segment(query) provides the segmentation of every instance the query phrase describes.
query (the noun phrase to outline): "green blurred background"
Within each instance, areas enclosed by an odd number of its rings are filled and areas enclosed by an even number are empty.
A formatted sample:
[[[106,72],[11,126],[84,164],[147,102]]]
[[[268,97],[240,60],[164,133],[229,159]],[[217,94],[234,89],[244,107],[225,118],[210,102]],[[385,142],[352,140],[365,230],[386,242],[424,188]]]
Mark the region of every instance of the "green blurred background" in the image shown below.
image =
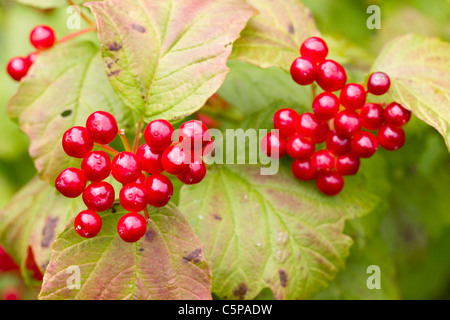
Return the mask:
[[[353,221],[347,225],[347,231],[355,240],[346,269],[327,290],[316,298],[325,299],[450,299],[450,187],[450,155],[442,139],[437,132],[414,117],[406,129],[409,142],[397,153],[382,153],[372,161],[385,161],[391,187],[389,198],[372,213],[362,219]],[[355,66],[349,73],[355,77],[367,71],[381,49],[389,39],[412,32],[428,36],[435,36],[450,42],[450,0],[425,1],[421,0],[387,0],[371,1],[349,0],[304,0],[305,5],[312,11],[319,29],[332,45],[334,54],[348,59],[347,63]],[[35,175],[35,170],[28,154],[28,139],[8,117],[6,107],[9,99],[15,92],[18,85],[3,71],[0,75],[0,208],[4,207],[15,192]],[[58,38],[72,32],[66,28],[67,7],[51,10],[39,10],[19,4],[14,1],[0,0],[0,64],[4,70],[9,59],[17,55],[25,56],[33,50],[27,38],[34,25],[46,24],[55,28]],[[366,267],[372,264],[378,264],[382,271],[382,290],[369,290],[365,287]],[[370,30],[366,27],[367,7],[374,4],[381,8],[381,30]],[[0,289],[11,282],[11,276],[0,275]]]

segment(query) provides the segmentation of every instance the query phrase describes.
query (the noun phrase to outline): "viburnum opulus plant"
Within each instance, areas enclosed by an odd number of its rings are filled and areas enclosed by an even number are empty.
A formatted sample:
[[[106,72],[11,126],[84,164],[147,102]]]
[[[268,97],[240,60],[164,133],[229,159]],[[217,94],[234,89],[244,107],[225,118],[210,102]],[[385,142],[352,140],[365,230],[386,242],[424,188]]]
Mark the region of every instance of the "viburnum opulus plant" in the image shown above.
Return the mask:
[[[409,34],[392,40],[382,49],[375,61],[359,61],[348,46],[318,31],[310,11],[298,0],[108,0],[100,1],[66,1],[80,6],[84,28],[65,35],[71,31],[41,25],[33,29],[29,40],[36,50],[27,58],[14,57],[5,69],[19,87],[7,106],[8,115],[30,139],[29,153],[38,175],[24,186],[0,213],[0,241],[28,282],[41,276],[39,299],[212,299],[251,299],[269,296],[278,299],[310,299],[326,289],[344,271],[353,241],[360,241],[354,250],[365,250],[366,236],[378,233],[378,229],[365,230],[367,220],[353,226],[352,221],[369,214],[376,215],[389,200],[403,174],[387,170],[390,159],[418,159],[423,148],[430,152],[419,158],[427,160],[436,148],[419,146],[410,153],[420,119],[438,130],[448,143],[448,61],[448,42]],[[79,286],[75,288],[66,285],[74,266],[80,273]],[[268,164],[277,164],[275,174],[261,174]],[[58,6],[57,1],[38,3],[43,8]],[[223,142],[212,138],[213,128],[222,134]],[[233,161],[252,158],[260,160],[256,163]],[[256,133],[273,129],[266,137]]]

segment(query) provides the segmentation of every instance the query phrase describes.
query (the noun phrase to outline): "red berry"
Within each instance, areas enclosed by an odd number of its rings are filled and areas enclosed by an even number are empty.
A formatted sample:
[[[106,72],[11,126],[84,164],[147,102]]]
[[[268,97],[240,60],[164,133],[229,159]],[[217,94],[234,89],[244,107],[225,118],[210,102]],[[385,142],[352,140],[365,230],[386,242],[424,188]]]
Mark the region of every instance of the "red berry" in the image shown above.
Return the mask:
[[[344,87],[347,80],[347,76],[345,70],[340,64],[335,61],[331,60],[326,60],[320,64],[319,63],[318,69],[317,76],[316,80],[318,85],[325,91],[336,91],[340,90]]]
[[[356,156],[360,158],[368,158],[372,156],[376,152],[378,148],[378,142],[376,137],[371,133],[366,131],[362,131],[354,135],[351,144],[352,153]]]
[[[384,116],[386,123],[390,125],[399,127],[403,126],[407,123],[408,123],[411,117],[411,111],[408,110],[398,103],[394,102],[392,102],[385,108],[384,112]]]
[[[106,152],[102,151],[93,151],[88,154],[83,160],[81,164],[81,168],[87,180],[94,182],[103,180],[109,176],[111,172],[111,160],[109,156]]]
[[[0,273],[2,273],[4,271],[19,270],[19,267],[12,258],[4,249],[0,244]]]
[[[362,126],[361,120],[359,114],[353,111],[349,110],[343,110],[336,115],[334,119],[334,123],[335,129],[338,135],[342,137],[350,137],[354,135],[361,130]]]
[[[31,43],[36,49],[41,50],[45,50],[50,48],[54,45],[56,40],[55,35],[55,34],[52,28],[51,28],[47,26],[41,25],[36,27],[31,31],[30,36],[30,41]]]
[[[350,138],[340,137],[337,133],[336,131],[330,131],[327,137],[326,142],[326,146],[328,150],[332,153],[337,156],[345,154],[351,151],[351,140]]]
[[[298,133],[303,137],[307,138],[311,138],[319,136],[321,133],[321,122],[320,120],[315,114],[311,113],[302,113],[304,114],[300,114],[297,120],[296,127]]]
[[[71,167],[63,170],[56,179],[55,184],[56,189],[64,196],[70,198],[76,198],[82,194],[86,187],[87,180],[82,171],[76,168]]]
[[[297,134],[289,138],[287,142],[286,147],[287,154],[291,157],[295,159],[303,159],[308,158],[314,153],[315,149],[315,144],[311,141]]]
[[[327,121],[323,120],[320,120],[320,126],[319,133],[311,138],[312,142],[317,143],[321,143],[325,142],[329,132],[330,132],[330,129],[328,124]]]
[[[147,178],[146,184],[148,195],[148,201],[151,206],[158,207],[162,207],[168,204],[173,194],[173,185],[169,178],[165,176],[160,174],[156,174],[151,176]]]
[[[81,236],[85,238],[92,238],[96,236],[101,231],[102,225],[102,220],[100,216],[95,212],[91,210],[84,210],[79,213],[75,218],[74,223],[75,231]]]
[[[162,154],[160,153],[154,153],[146,143],[141,145],[137,151],[136,155],[138,156],[141,166],[142,170],[151,174],[156,174],[163,173],[164,169],[161,162]],[[133,209],[129,211],[134,211]]]
[[[23,77],[27,75],[30,66],[26,58],[22,57],[13,57],[8,63],[7,67],[7,71],[11,78],[17,81],[20,81]]]
[[[382,72],[373,72],[369,77],[367,85],[368,90],[371,94],[378,95],[382,95],[386,93],[389,90],[390,86],[390,79],[388,75]]]
[[[327,195],[332,196],[336,195],[342,191],[344,184],[344,180],[341,174],[334,172],[329,172],[327,173],[319,174],[318,178],[317,176],[316,184],[319,190],[323,193]]]
[[[97,212],[101,212],[109,209],[114,204],[115,198],[115,191],[112,185],[104,181],[100,181],[98,182],[94,182],[87,186],[84,192],[82,197],[84,202],[88,209]]]
[[[152,150],[157,153],[161,153],[168,147],[172,144],[172,136],[174,129],[172,125],[166,120],[161,119],[159,120],[154,120],[148,124],[144,131],[144,138],[146,142]]]
[[[359,84],[351,83],[345,85],[340,94],[340,101],[343,106],[348,109],[352,109],[354,110],[359,109],[363,107],[366,101],[366,93],[364,87]]]
[[[380,104],[376,103],[366,103],[361,110],[360,114],[361,122],[363,127],[369,130],[378,130],[384,122],[384,112],[383,108]]]
[[[292,164],[292,171],[293,173],[296,178],[301,180],[306,181],[314,180],[317,176],[317,169],[311,161],[310,159],[301,160],[299,159],[295,159]]]
[[[141,171],[141,167],[138,156],[130,152],[122,152],[115,156],[112,162],[112,174],[115,179],[119,182],[123,184],[131,183],[135,181],[139,178]]]
[[[139,240],[145,235],[147,228],[147,222],[143,216],[135,212],[131,212],[122,216],[118,223],[117,227],[118,233],[122,240],[129,243],[137,242]]]
[[[286,138],[278,133],[276,132],[270,132],[265,135],[261,141],[261,148],[264,153],[269,157],[276,159],[278,159],[284,157],[286,153]]]
[[[92,151],[94,144],[87,129],[83,127],[79,126],[75,126],[65,132],[62,139],[62,144],[63,148],[67,155],[76,158],[84,158],[88,153]]]
[[[314,99],[312,107],[314,112],[320,119],[325,120],[330,120],[339,112],[340,102],[337,96],[330,92],[322,92]]]
[[[298,116],[297,112],[295,110],[287,108],[278,110],[275,114],[273,118],[274,128],[279,130],[282,136],[289,137],[296,133],[296,127],[295,127]]]
[[[29,66],[30,68],[31,66],[35,61],[38,55],[38,53],[36,52],[31,52],[26,58],[27,62]]]
[[[319,171],[331,171],[334,169],[335,165],[335,159],[333,155],[327,150],[319,150],[313,154],[311,158],[311,162],[315,168]]]
[[[336,170],[339,174],[344,175],[354,175],[358,172],[360,164],[360,159],[356,156],[352,154],[346,154],[338,157],[336,161]]]
[[[96,111],[90,115],[87,119],[86,123],[86,127],[90,134],[94,142],[101,144],[109,144],[114,140],[118,133],[118,126],[116,120],[113,115],[107,112],[101,111]]]
[[[290,71],[292,79],[297,83],[301,85],[307,85],[311,84],[316,80],[317,74],[317,67],[312,61],[307,58],[299,58],[295,59],[291,66]]]
[[[119,195],[119,199],[121,204],[124,209],[128,211],[139,212],[143,210],[147,207],[148,201],[147,190],[145,186],[141,184],[135,183],[131,183],[124,186],[121,190]]]
[[[387,150],[392,151],[396,150],[400,148],[404,145],[406,139],[404,131],[402,128],[388,125],[383,125],[379,130],[377,134],[378,143],[382,147]]]
[[[300,49],[300,53],[302,57],[306,57],[317,63],[324,61],[328,54],[328,48],[324,40],[318,37],[310,37],[305,40],[302,44]]]
[[[212,138],[205,124],[198,120],[192,120],[186,122],[181,125],[178,132],[179,134],[179,141],[182,145],[185,150],[201,150],[207,146],[212,140]]]
[[[140,185],[145,185],[146,177],[142,172],[139,175],[138,179],[132,183],[142,184]]]
[[[197,157],[195,157],[191,162],[187,171],[177,176],[178,179],[185,184],[190,185],[196,184],[202,181],[206,175],[207,172],[206,167],[202,159]]]
[[[168,173],[174,175],[178,175],[188,170],[189,164],[189,154],[186,153],[181,144],[177,144],[167,148],[162,155],[161,162],[164,169]]]

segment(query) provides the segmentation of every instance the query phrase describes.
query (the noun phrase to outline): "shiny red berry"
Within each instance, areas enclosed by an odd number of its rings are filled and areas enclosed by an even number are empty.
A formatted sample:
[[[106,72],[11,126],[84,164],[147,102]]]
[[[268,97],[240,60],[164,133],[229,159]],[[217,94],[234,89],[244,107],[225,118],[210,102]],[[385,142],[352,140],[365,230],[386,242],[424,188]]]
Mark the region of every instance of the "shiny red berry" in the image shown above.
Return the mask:
[[[359,109],[363,107],[366,101],[366,93],[364,88],[361,84],[351,83],[345,85],[340,94],[340,102],[345,108],[354,110]]]
[[[139,175],[138,179],[132,183],[142,184],[140,185],[145,185],[145,180],[146,182],[147,177],[141,172]]]
[[[320,128],[318,134],[309,139],[313,140],[311,141],[317,144],[325,142],[329,132],[330,132],[330,128],[328,122],[324,120],[320,120]]]
[[[407,110],[403,106],[396,102],[392,102],[385,108],[384,112],[384,116],[386,123],[390,125],[399,127],[403,126],[409,122],[411,117],[411,111]]]
[[[345,154],[351,151],[351,138],[342,137],[338,135],[338,133],[334,130],[335,131],[330,131],[327,137],[326,142],[326,146],[328,150],[332,153],[337,156]]]
[[[118,223],[117,228],[118,233],[122,240],[129,243],[137,242],[139,240],[144,236],[147,230],[147,222],[143,216],[135,212],[131,212],[126,214],[121,217]]]
[[[376,137],[372,133],[365,131],[361,131],[356,134],[352,139],[351,146],[352,153],[356,156],[360,158],[368,158],[372,156],[376,152],[378,148],[378,142]]]
[[[114,204],[115,198],[115,191],[112,185],[104,181],[100,181],[98,182],[94,182],[87,186],[84,192],[82,197],[84,202],[88,209],[97,212],[101,212],[109,209]]]
[[[158,207],[162,207],[168,204],[173,194],[174,188],[173,190],[173,185],[169,178],[165,176],[160,174],[156,174],[148,177],[146,181],[146,185],[148,194],[148,201],[151,206]]]
[[[177,144],[167,148],[163,153],[161,158],[161,162],[164,169],[168,173],[174,175],[178,175],[188,170],[189,164],[189,159],[190,154],[186,153],[184,149],[181,144]]]
[[[111,171],[114,178],[120,183],[125,184],[133,182],[137,180],[139,176],[142,171],[138,156],[130,152],[122,152],[115,156],[112,162],[112,169]]]
[[[35,61],[38,55],[38,53],[36,52],[31,52],[26,58],[27,62],[29,66],[30,68],[31,66]]]
[[[290,71],[292,79],[297,83],[301,85],[307,85],[311,84],[316,80],[317,74],[317,67],[314,62],[307,58],[299,58],[295,59],[291,66]]]
[[[313,154],[311,158],[311,162],[315,168],[319,171],[332,171],[335,167],[335,159],[333,155],[327,150],[319,150]]]
[[[317,63],[324,61],[328,54],[328,48],[324,40],[318,37],[308,37],[302,44],[300,49],[300,53],[302,57],[306,57]]]
[[[317,177],[317,173],[318,175],[317,169],[311,161],[311,159],[305,159],[301,160],[299,159],[295,159],[292,164],[292,167],[291,167],[293,175],[298,179],[305,181],[308,181],[313,180]]]
[[[341,90],[345,85],[347,80],[347,76],[344,68],[340,64],[335,61],[331,60],[326,60],[317,66],[318,68],[316,80],[318,85],[325,91],[329,91],[329,92]]]
[[[383,108],[381,104],[375,103],[366,103],[361,110],[360,115],[361,122],[363,127],[368,130],[378,130],[384,122],[384,112]]]
[[[362,123],[359,114],[353,111],[349,110],[343,110],[336,115],[334,119],[334,123],[335,129],[338,135],[342,137],[350,137],[361,131],[362,127]]]
[[[406,139],[404,131],[402,128],[388,125],[383,125],[379,130],[377,134],[378,143],[382,147],[387,150],[392,151],[396,150],[400,148],[404,145]]]
[[[330,92],[323,92],[316,96],[313,102],[312,107],[314,112],[320,119],[325,120],[330,120],[339,112],[340,102],[337,96]]]
[[[314,153],[315,149],[315,145],[312,141],[302,137],[297,134],[290,137],[287,142],[286,147],[287,154],[294,159],[303,159],[308,158]]]
[[[31,31],[30,36],[30,42],[36,49],[41,50],[45,50],[51,48],[55,43],[56,39],[54,31],[51,27],[42,25],[36,27]]]
[[[318,175],[316,182],[316,184],[319,190],[323,193],[329,196],[333,196],[336,195],[341,192],[344,186],[344,180],[341,174],[340,174],[336,172],[326,172],[328,173],[323,173]]]
[[[75,198],[81,195],[85,189],[87,181],[85,176],[82,171],[76,168],[71,167],[63,170],[57,177],[55,183],[55,187],[60,193],[66,197],[71,198]]]
[[[315,114],[311,113],[304,113],[299,115],[296,126],[297,133],[306,138],[312,138],[320,135],[321,131],[321,122],[320,120]]]
[[[172,144],[172,136],[174,129],[172,125],[166,120],[161,119],[159,120],[155,120],[149,123],[146,127],[144,131],[144,138],[146,142],[152,150],[157,153],[161,153],[168,147]]]
[[[30,66],[26,58],[22,57],[13,57],[8,63],[7,67],[7,71],[11,78],[15,80],[15,81],[19,81],[24,77],[27,75]]]
[[[114,140],[118,133],[118,126],[116,120],[113,115],[107,112],[101,111],[96,111],[90,115],[87,119],[86,124],[86,128],[89,132],[94,142],[101,144],[109,144]]]
[[[367,85],[368,92],[375,95],[382,95],[384,94],[389,90],[390,86],[390,80],[389,76],[385,73],[381,72],[373,72],[369,77]]]
[[[274,128],[279,130],[280,134],[288,138],[289,137],[296,133],[296,123],[298,116],[297,112],[295,110],[287,108],[279,110],[275,113],[273,118]]]
[[[204,123],[198,120],[193,120],[185,122],[181,125],[178,131],[179,141],[185,150],[201,150],[207,146],[212,140],[211,136],[208,129]]]
[[[88,154],[83,160],[81,164],[81,168],[87,180],[94,182],[103,180],[109,176],[111,172],[111,160],[109,156],[106,152],[102,151],[93,151]]]
[[[124,186],[119,193],[119,197],[120,203],[123,208],[128,211],[139,212],[143,210],[147,207],[148,203],[148,198],[146,186],[141,184],[135,183],[131,183]]]
[[[62,139],[62,145],[65,152],[68,155],[75,158],[84,158],[88,153],[92,151],[94,144],[87,129],[83,127],[79,126],[75,126],[65,132]]]
[[[202,159],[198,157],[194,157],[190,163],[189,166],[188,170],[181,174],[177,176],[178,179],[185,184],[190,185],[196,184],[202,181],[206,175],[207,172],[205,164]]]
[[[84,210],[79,213],[75,218],[74,223],[75,231],[81,236],[85,238],[92,238],[98,235],[101,230],[102,226],[102,220],[100,216],[95,212],[91,210]]]
[[[337,172],[342,175],[354,175],[358,172],[360,165],[360,159],[356,156],[351,153],[339,156],[336,160],[336,172]]]
[[[261,143],[261,149],[267,156],[272,158],[277,159],[284,157],[286,153],[286,138],[278,133],[274,132],[269,132],[262,138]]]
[[[162,153],[154,153],[146,143],[141,145],[137,151],[136,155],[138,156],[141,166],[142,170],[151,174],[158,174],[164,171],[161,160],[162,158]],[[132,211],[134,210],[129,210]]]

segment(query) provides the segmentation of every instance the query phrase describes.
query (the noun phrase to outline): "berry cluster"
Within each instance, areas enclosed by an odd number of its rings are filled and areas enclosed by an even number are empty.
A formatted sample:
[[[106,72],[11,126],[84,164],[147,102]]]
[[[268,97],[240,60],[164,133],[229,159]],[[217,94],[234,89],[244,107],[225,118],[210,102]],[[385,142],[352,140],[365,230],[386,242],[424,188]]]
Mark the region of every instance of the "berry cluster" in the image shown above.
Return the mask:
[[[304,41],[300,50],[301,56],[294,61],[291,67],[291,75],[294,81],[301,85],[314,85],[315,81],[324,91],[315,96],[312,105],[313,113],[297,114],[294,110],[286,108],[277,111],[273,117],[275,131],[267,134],[262,141],[262,149],[268,156],[280,158],[287,154],[294,159],[292,169],[294,176],[301,180],[307,181],[316,179],[316,185],[321,192],[330,196],[338,194],[344,187],[344,175],[353,175],[358,172],[361,158],[370,158],[377,150],[379,145],[387,150],[398,150],[405,142],[405,134],[402,128],[410,119],[412,113],[394,101],[384,108],[382,104],[366,102],[367,94],[382,95],[389,91],[390,83],[389,76],[382,72],[374,72],[368,77],[367,90],[361,85],[356,83],[347,83],[347,76],[343,66],[332,60],[327,60],[328,48],[324,40],[313,36]],[[316,151],[316,144],[324,144],[325,148]],[[334,91],[340,91],[339,96],[335,95]]]
[[[26,57],[17,56],[13,58],[8,62],[7,67],[7,71],[11,78],[19,82],[23,77],[27,75],[29,69],[34,62],[37,56],[39,51],[50,49],[55,43],[56,39],[55,34],[53,29],[47,26],[42,25],[34,27],[30,34],[30,42],[34,48],[38,50],[31,53]]]
[[[145,234],[147,228],[146,219],[138,212],[144,212],[148,219],[147,206],[160,207],[167,205],[173,194],[174,189],[171,180],[161,173],[165,171],[169,174],[174,175],[184,184],[197,184],[206,176],[206,167],[202,158],[210,148],[212,140],[207,127],[200,121],[194,120],[183,123],[178,131],[179,136],[176,142],[171,141],[175,130],[167,120],[154,120],[147,125],[143,134],[145,143],[139,146],[139,140],[134,153],[123,131],[119,130],[116,119],[108,112],[96,111],[87,118],[85,127],[75,126],[65,132],[62,139],[62,146],[67,155],[76,158],[82,158],[81,169],[71,167],[64,170],[58,175],[55,184],[57,190],[66,197],[75,198],[81,195],[87,209],[78,214],[74,222],[76,233],[87,238],[95,237],[101,231],[102,221],[98,213],[107,210],[112,207],[116,199],[114,187],[104,180],[110,175],[122,185],[119,195],[120,205],[129,212],[120,218],[117,228],[120,237],[127,242],[135,242]],[[107,145],[120,135],[125,147],[128,151],[119,152]],[[111,160],[109,154],[103,150],[109,151],[115,157]],[[101,150],[93,151],[94,146],[98,146]]]

